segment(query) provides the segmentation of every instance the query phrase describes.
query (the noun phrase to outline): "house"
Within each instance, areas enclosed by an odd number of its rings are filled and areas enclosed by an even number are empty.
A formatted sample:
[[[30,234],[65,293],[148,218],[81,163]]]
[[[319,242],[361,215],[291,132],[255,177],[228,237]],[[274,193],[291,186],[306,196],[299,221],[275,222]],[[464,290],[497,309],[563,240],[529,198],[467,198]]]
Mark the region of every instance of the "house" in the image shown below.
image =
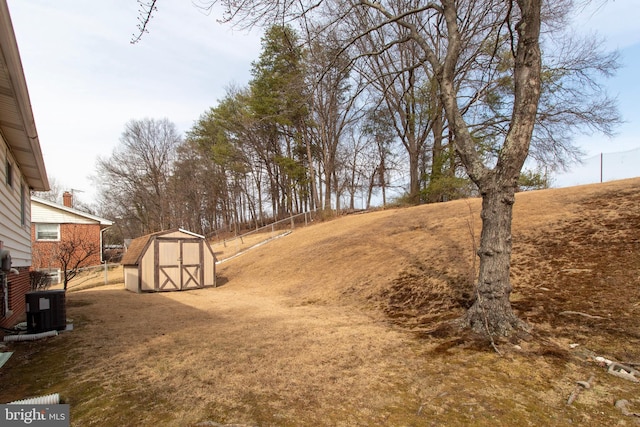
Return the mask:
[[[111,221],[73,208],[73,194],[66,191],[63,195],[63,206],[34,196],[31,197],[31,237],[33,249],[32,269],[48,272],[54,283],[60,283],[62,279],[62,271],[66,270],[100,265],[104,259],[102,241],[103,231],[112,225]]]
[[[50,191],[49,184],[19,52],[6,0],[0,0],[0,258],[2,259],[0,271],[0,327],[11,327],[25,317],[25,295],[30,289],[30,279],[29,275],[32,259],[30,212],[30,191]]]
[[[207,240],[202,236],[183,229],[173,229],[147,235],[134,239],[131,243],[121,262],[123,268],[125,288],[134,292],[156,292],[177,291],[207,287],[216,285],[215,266],[215,256]]]

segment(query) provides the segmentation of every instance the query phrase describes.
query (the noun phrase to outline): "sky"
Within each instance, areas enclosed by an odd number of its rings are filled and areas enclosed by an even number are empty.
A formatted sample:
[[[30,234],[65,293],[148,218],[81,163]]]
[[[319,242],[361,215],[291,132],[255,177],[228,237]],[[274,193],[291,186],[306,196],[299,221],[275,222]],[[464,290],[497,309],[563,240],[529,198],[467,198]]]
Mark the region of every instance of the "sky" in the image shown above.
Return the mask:
[[[228,25],[217,22],[221,15],[205,13],[190,0],[157,0],[157,11],[149,25],[149,32],[136,44],[130,44],[138,24],[138,3],[134,0],[86,1],[77,0],[8,0],[48,176],[63,190],[72,190],[84,203],[94,203],[97,194],[94,181],[97,158],[109,158],[118,144],[127,122],[146,118],[171,120],[182,134],[189,130],[202,114],[224,97],[226,89],[232,85],[245,86],[250,78],[251,62],[257,60],[260,53],[260,33],[234,30]],[[624,122],[613,138],[597,136],[575,138],[585,154],[585,165],[574,167],[571,172],[554,177],[554,187],[600,182],[600,153],[603,153],[604,180],[640,176],[640,86],[637,82],[640,75],[640,0],[599,0],[594,2],[576,18],[576,29],[605,37],[607,48],[619,50],[623,67],[607,82],[608,92],[617,97]]]
[[[136,44],[130,44],[138,24],[138,3],[134,0],[84,1],[78,0],[8,0],[9,6],[48,176],[65,190],[73,190],[78,198],[89,203],[94,201],[97,192],[90,176],[95,176],[97,157],[109,158],[118,144],[126,123],[132,120],[168,118],[184,134],[200,116],[224,97],[226,88],[232,85],[244,85],[249,81],[251,62],[258,58],[260,51],[260,33],[235,31],[217,22],[217,16],[205,14],[188,0],[157,0],[158,9],[150,23],[148,33]]]

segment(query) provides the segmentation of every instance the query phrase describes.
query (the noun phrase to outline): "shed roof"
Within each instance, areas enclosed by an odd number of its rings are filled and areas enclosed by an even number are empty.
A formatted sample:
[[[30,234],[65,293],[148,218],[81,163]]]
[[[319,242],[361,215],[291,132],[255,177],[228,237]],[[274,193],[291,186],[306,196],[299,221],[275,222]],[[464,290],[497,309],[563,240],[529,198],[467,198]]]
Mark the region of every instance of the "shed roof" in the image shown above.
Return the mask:
[[[194,238],[204,239],[204,236],[179,228],[178,229],[174,229],[157,232],[142,236],[132,240],[126,252],[123,256],[121,261],[121,265],[138,265],[141,257],[142,256],[150,241],[159,236],[177,232],[181,232]]]

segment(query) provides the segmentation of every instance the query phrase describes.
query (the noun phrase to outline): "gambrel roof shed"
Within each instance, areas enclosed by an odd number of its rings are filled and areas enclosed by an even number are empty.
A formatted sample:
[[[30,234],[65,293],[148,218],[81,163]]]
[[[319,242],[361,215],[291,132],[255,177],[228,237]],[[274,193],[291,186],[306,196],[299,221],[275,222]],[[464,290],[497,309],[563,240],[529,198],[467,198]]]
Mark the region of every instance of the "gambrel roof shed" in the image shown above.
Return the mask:
[[[121,262],[124,274],[125,288],[134,292],[149,292],[176,291],[201,288],[216,285],[215,268],[215,256],[211,247],[203,236],[181,229],[173,229],[143,236],[133,240],[130,245]]]

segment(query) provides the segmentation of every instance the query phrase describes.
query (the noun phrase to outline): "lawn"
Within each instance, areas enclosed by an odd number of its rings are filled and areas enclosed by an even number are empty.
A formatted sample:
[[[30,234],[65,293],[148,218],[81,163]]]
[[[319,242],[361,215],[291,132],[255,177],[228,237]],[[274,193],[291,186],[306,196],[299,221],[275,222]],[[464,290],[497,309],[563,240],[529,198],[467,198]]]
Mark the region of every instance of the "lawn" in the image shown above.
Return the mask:
[[[42,341],[7,343],[14,355],[0,371],[0,403],[57,392],[70,407],[73,426],[101,426],[385,426],[478,425],[504,426],[637,425],[638,417],[625,414],[613,404],[626,398],[630,412],[640,412],[640,384],[609,374],[597,356],[639,367],[640,353],[640,178],[603,184],[518,194],[514,214],[512,274],[512,301],[516,312],[534,328],[531,335],[496,340],[496,347],[455,327],[455,321],[470,303],[477,264],[474,254],[481,226],[478,199],[352,215],[295,230],[291,233],[217,266],[219,287],[172,293],[136,294],[125,291],[122,282],[67,292],[67,314],[75,329]],[[568,396],[593,375],[592,388],[581,391],[569,406]]]

